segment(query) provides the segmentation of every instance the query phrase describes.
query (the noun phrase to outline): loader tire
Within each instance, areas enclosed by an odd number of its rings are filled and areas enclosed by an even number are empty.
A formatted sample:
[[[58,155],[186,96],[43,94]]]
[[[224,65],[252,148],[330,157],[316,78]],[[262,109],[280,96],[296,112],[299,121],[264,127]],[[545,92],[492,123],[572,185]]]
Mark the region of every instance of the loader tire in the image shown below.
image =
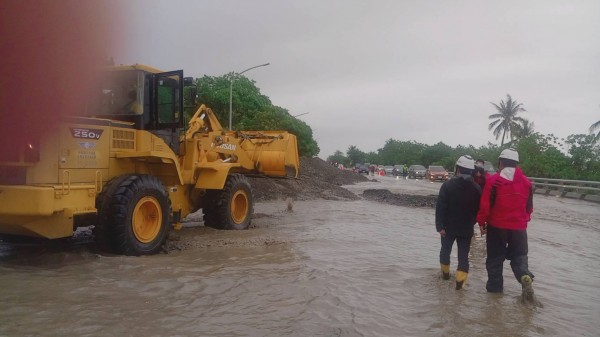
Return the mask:
[[[98,214],[92,231],[96,243],[99,249],[103,251],[110,252],[114,252],[113,244],[114,232],[112,226],[109,225],[109,220],[107,216],[110,214],[109,207],[109,203],[116,187],[118,187],[123,181],[132,175],[122,175],[109,180],[106,185],[104,185],[101,192],[96,196],[95,206],[98,211]]]
[[[132,255],[148,255],[158,253],[167,239],[170,226],[171,205],[167,192],[161,182],[155,177],[147,175],[126,175],[112,179],[97,199],[98,211],[99,215],[95,232],[97,240],[101,247],[107,247],[111,251],[119,254]]]
[[[240,174],[233,174],[228,176],[225,186],[222,190],[208,190],[204,197],[203,218],[205,226],[217,229],[232,230],[241,230],[248,229],[250,225],[253,212],[253,205],[254,201],[251,187],[246,177]]]

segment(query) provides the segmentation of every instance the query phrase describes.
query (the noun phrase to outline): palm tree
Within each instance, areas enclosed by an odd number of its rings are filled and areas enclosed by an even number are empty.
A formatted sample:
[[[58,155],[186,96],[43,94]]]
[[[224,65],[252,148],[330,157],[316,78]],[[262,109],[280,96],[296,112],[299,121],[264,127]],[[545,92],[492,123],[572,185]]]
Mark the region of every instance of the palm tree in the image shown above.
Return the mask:
[[[511,136],[515,136],[513,137],[517,139],[525,138],[533,134],[534,132],[534,122],[529,121],[528,119],[522,118],[522,121],[519,125],[518,123],[515,129],[511,130]]]
[[[511,131],[515,130],[519,127],[519,123],[523,123],[523,118],[517,116],[518,112],[526,111],[522,106],[523,104],[513,100],[508,93],[506,101],[501,100],[500,105],[490,102],[497,110],[499,112],[489,116],[489,119],[496,119],[488,125],[488,129],[493,130],[493,134],[497,140],[502,132],[501,146],[503,146],[505,137],[507,132],[511,133]]]
[[[590,133],[594,133],[597,129],[598,131],[598,132],[595,137],[596,139],[600,139],[600,120],[590,126],[589,131]]]

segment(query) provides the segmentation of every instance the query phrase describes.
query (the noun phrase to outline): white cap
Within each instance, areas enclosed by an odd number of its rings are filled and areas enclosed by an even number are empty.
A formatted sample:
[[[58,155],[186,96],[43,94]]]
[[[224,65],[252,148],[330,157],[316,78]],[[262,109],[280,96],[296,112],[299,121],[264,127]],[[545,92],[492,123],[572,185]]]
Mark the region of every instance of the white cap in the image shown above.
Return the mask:
[[[473,170],[474,168],[474,160],[471,156],[467,155],[463,155],[457,160],[456,165],[464,168]]]
[[[519,155],[517,151],[509,148],[510,149],[507,149],[503,150],[499,156],[499,158],[507,159],[519,162]]]

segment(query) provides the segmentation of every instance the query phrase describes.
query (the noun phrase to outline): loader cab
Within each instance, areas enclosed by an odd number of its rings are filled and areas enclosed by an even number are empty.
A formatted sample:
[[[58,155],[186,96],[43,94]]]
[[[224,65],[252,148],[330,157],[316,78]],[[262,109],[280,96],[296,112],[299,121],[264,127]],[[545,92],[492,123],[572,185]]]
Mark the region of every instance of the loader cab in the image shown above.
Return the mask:
[[[87,105],[86,116],[129,122],[133,123],[135,129],[148,131],[163,139],[175,153],[179,154],[179,134],[183,124],[183,91],[184,79],[182,70],[167,72],[160,72],[149,67],[137,65],[113,67],[103,75],[95,89],[95,98]]]

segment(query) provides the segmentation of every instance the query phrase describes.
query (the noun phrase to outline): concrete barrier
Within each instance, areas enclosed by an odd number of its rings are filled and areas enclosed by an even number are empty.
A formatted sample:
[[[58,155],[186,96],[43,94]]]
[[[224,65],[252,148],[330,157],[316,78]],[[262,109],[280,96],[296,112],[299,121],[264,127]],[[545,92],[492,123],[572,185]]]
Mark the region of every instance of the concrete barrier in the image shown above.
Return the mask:
[[[551,190],[549,191],[548,191],[547,195],[560,197],[562,196],[562,192],[557,190]]]
[[[575,192],[566,192],[564,195],[564,197],[569,198],[578,199],[582,199],[585,195],[586,194]]]
[[[533,184],[535,193],[562,197],[578,199],[595,202],[600,202],[600,182],[594,181],[565,180],[563,179],[537,178],[530,178]]]
[[[589,201],[596,202],[600,203],[600,195],[585,195],[583,199],[584,200]]]

